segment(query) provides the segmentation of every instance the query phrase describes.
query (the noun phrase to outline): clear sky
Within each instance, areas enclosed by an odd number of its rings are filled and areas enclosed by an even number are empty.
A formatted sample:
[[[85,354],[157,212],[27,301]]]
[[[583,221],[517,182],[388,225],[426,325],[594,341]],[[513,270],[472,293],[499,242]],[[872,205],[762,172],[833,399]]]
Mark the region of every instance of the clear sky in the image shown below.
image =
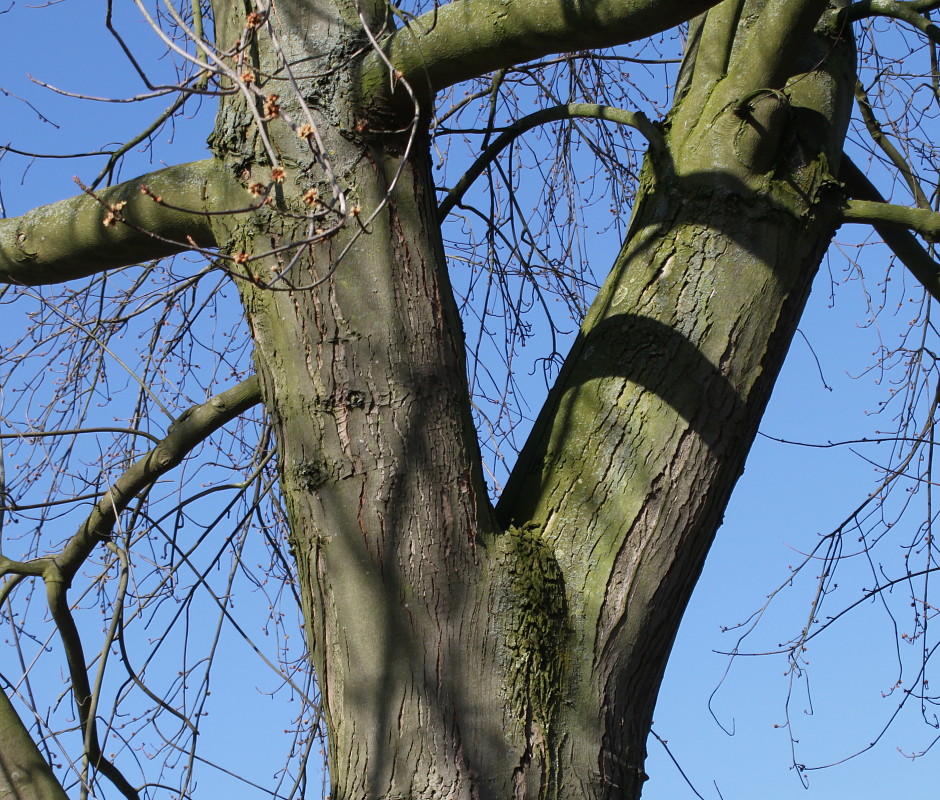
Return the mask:
[[[874,748],[838,766],[804,772],[809,788],[804,792],[793,762],[812,767],[838,762],[868,747],[898,708],[904,687],[916,682],[916,645],[901,645],[904,685],[892,693],[900,672],[893,622],[879,601],[865,602],[808,645],[803,676],[792,681],[784,655],[742,656],[731,662],[725,654],[735,648],[741,630],[721,631],[746,621],[821,539],[848,518],[882,477],[869,462],[883,459],[888,445],[859,444],[825,449],[792,446],[759,436],[734,495],[681,627],[661,692],[654,726],[703,797],[726,799],[758,794],[769,799],[797,797],[822,798],[850,796],[866,800],[903,793],[911,797],[933,796],[936,752],[917,759],[907,757],[928,747],[937,734],[933,708],[927,707],[926,723],[916,702],[910,702]],[[870,414],[886,394],[872,373],[857,378],[871,362],[881,334],[891,340],[892,319],[876,327],[858,327],[867,315],[858,279],[837,287],[834,307],[830,307],[830,276],[824,265],[801,327],[809,343],[797,337],[760,430],[769,436],[816,444],[870,438],[891,427],[886,417]],[[805,626],[820,566],[812,562],[793,586],[776,596],[756,632],[739,647],[742,653],[774,652]],[[874,585],[869,562],[860,554],[842,564],[822,617],[836,613]],[[659,743],[651,739],[647,799],[690,798],[694,795]],[[873,564],[896,576],[901,543],[910,539],[923,519],[913,512],[893,529],[894,546],[876,554]],[[909,629],[909,596],[903,587],[892,598],[899,633]],[[846,552],[860,552],[857,531],[846,536]]]
[[[928,637],[898,647],[895,634],[909,631],[907,587],[859,606],[808,646],[801,675],[789,674],[786,656],[740,656],[728,665],[740,631],[728,630],[764,606],[768,594],[788,581],[793,567],[863,501],[882,476],[876,467],[886,462],[888,445],[859,444],[821,449],[799,446],[759,437],[683,622],[661,693],[654,726],[702,797],[728,800],[842,797],[869,800],[895,794],[924,798],[936,794],[936,753],[912,760],[938,734],[932,708],[911,701],[872,750],[835,767],[805,772],[806,791],[792,762],[814,767],[843,760],[878,737],[907,687],[917,683],[917,650]],[[916,287],[898,276],[890,290],[902,306],[870,323],[865,291],[877,296],[888,258],[875,247],[863,254],[864,279],[836,251],[824,265],[761,430],[766,436],[817,444],[874,437],[893,428],[895,408],[873,416],[893,380],[868,370],[881,343],[893,344],[915,313],[902,296],[920,297]],[[112,104],[93,104],[58,98],[28,82],[25,73],[73,91],[125,97],[143,88],[112,42],[101,35],[103,4],[69,0],[44,8],[30,8],[19,1],[0,17],[0,84],[9,94],[0,98],[1,141],[42,152],[84,152],[109,140],[124,141],[166,105],[166,100],[150,101],[143,115]],[[228,717],[223,707],[206,719],[206,737],[238,727],[223,748],[231,766],[271,759],[285,723],[268,712],[277,702],[255,688],[269,679],[242,673],[249,654],[234,637],[223,640],[238,668],[222,674],[217,693],[241,685],[242,699]],[[71,161],[34,162],[6,155],[0,162],[0,193],[9,215],[75,193],[72,174],[93,175],[96,169]],[[903,543],[914,540],[924,516],[921,494],[872,561],[860,553],[843,563],[822,617],[852,603],[872,582],[872,571],[896,578]],[[791,587],[776,596],[753,635],[739,646],[742,653],[774,651],[802,630],[820,569],[812,561]],[[161,134],[155,153],[133,155],[123,177],[168,163],[202,157],[212,110],[198,124],[182,125],[173,147],[164,146],[172,131]],[[657,740],[650,740],[648,799],[693,798],[694,794]],[[241,797],[261,796],[210,771],[203,773],[200,794],[228,792]],[[143,51],[158,52],[143,24],[131,22],[125,28]],[[541,380],[522,369],[524,394],[537,409]],[[849,533],[845,552],[861,552],[857,534]],[[12,671],[9,653],[0,650],[0,672]],[[858,234],[848,232],[841,238],[852,253]],[[596,262],[613,257],[609,242],[596,255]],[[243,738],[246,715],[255,735]],[[540,355],[538,340],[530,345],[533,359]],[[58,127],[39,119],[36,109]]]

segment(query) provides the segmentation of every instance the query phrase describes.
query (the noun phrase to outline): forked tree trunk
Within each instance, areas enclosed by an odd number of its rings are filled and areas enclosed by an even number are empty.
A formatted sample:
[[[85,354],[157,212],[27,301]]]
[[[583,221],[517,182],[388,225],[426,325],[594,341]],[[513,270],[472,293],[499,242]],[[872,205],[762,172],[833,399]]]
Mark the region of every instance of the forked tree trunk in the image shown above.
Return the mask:
[[[145,202],[129,184],[101,194],[104,210],[87,198],[47,207],[4,226],[0,262],[5,282],[39,283],[88,275],[144,253],[214,244],[230,258],[252,332],[264,399],[277,437],[280,472],[309,643],[328,723],[331,794],[336,800],[556,798],[634,800],[640,795],[651,714],[672,641],[792,337],[812,280],[839,218],[842,194],[835,179],[854,89],[853,45],[825,0],[726,0],[692,23],[676,101],[645,164],[627,241],[590,313],[496,509],[487,498],[467,393],[462,332],[446,269],[426,142],[429,94],[451,81],[513,62],[505,43],[549,53],[571,27],[569,46],[614,43],[670,26],[710,0],[599,0],[588,4],[544,3],[545,27],[500,1],[447,5],[427,52],[411,29],[387,45],[424,102],[411,138],[409,106],[386,85],[360,21],[379,31],[390,23],[383,1],[279,0],[273,7],[276,38],[251,34],[260,23],[249,2],[213,1],[218,49],[243,55],[239,88],[224,97],[211,142],[217,162],[166,170],[152,182]],[[0,789],[27,798],[61,795],[9,702],[0,706]],[[333,235],[321,238],[343,205],[361,210]],[[176,185],[175,204],[155,201],[163,180]],[[81,235],[60,241],[46,230],[71,226]],[[271,205],[237,215],[268,192]],[[433,58],[441,74],[424,73],[423,57]]]
[[[447,276],[424,138],[418,136],[404,165],[407,135],[377,131],[384,123],[365,117],[349,78],[329,65],[362,44],[353,18],[324,3],[279,3],[286,59],[318,77],[301,82],[339,180],[365,217],[385,203],[360,233],[348,230],[303,254],[289,273],[297,291],[274,291],[240,280],[268,410],[277,433],[282,484],[299,571],[309,641],[328,722],[331,795],[338,800],[389,798],[638,798],[651,713],[671,643],[787,349],[814,274],[835,227],[841,192],[833,180],[853,91],[852,51],[829,19],[810,37],[825,2],[773,3],[778,12],[762,20],[760,2],[727,2],[693,25],[680,98],[648,160],[627,242],[591,312],[494,515],[486,496],[467,395],[462,336]],[[223,103],[213,147],[244,186],[269,180],[254,121],[238,97]],[[275,120],[265,126],[287,174],[274,190],[279,206],[302,214],[308,189],[329,190],[302,138]],[[219,216],[216,237],[230,253],[260,254],[305,235],[276,217],[264,229]],[[215,19],[220,44],[239,38],[245,19],[220,2]],[[260,279],[284,269],[290,254],[246,264]],[[276,73],[278,58],[254,48],[257,74]],[[244,207],[248,194],[237,188],[229,204]],[[281,91],[285,113],[301,110]]]

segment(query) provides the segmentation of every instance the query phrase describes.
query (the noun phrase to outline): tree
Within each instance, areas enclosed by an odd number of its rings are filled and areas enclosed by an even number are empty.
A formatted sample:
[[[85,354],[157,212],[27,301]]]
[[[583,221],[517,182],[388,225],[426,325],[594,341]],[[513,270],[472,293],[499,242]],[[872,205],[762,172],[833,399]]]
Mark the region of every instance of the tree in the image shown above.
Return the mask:
[[[146,308],[170,309],[207,274],[235,285],[250,333],[257,373],[178,414],[162,435],[148,434],[143,412],[156,406],[165,365],[140,369],[140,400],[119,441],[150,435],[155,444],[111,482],[84,478],[94,508],[59,550],[46,541],[18,559],[0,555],[0,601],[40,578],[65,652],[83,755],[75,769],[83,795],[102,778],[128,798],[162,791],[162,784],[134,785],[100,741],[97,691],[71,608],[70,586],[99,550],[123,579],[108,597],[121,609],[137,529],[154,526],[145,502],[160,478],[217,430],[262,402],[261,445],[246,437],[230,461],[264,476],[272,438],[299,599],[327,732],[332,797],[639,797],[653,705],[676,629],[753,439],[816,271],[838,227],[846,221],[870,223],[933,297],[940,297],[937,263],[912,231],[931,243],[940,219],[901,152],[887,155],[920,207],[890,205],[843,152],[855,96],[870,132],[881,131],[858,79],[855,27],[891,17],[923,34],[930,55],[940,36],[928,17],[936,2],[784,0],[602,0],[584,5],[462,0],[411,12],[382,2],[260,1],[139,9],[187,68],[178,84],[149,88],[176,97],[159,124],[196,96],[219,98],[210,157],[105,187],[126,147],[111,154],[101,176],[76,196],[0,222],[0,280],[14,288],[90,279],[95,290],[71,301],[86,314],[118,269],[184,252],[204,254],[211,262],[153,302],[141,278],[122,287],[122,305],[89,328],[61,298],[55,306],[86,348],[72,369],[94,371],[89,354]],[[489,498],[468,385],[463,327],[447,267],[441,221],[506,147],[536,125],[579,117],[635,127],[649,142],[621,252],[603,283],[495,506]],[[686,45],[671,108],[660,122],[597,102],[560,101],[487,136],[479,159],[437,205],[431,159],[436,95],[463,81],[486,77],[478,96],[496,98],[510,68],[558,53],[592,51],[645,39],[686,23]],[[0,787],[19,798],[64,797],[65,790],[6,694],[0,704]],[[121,612],[114,610],[100,661],[120,645]],[[195,731],[191,718],[155,697],[158,707]],[[17,436],[38,438],[59,410]],[[174,545],[155,549],[150,558],[185,559]],[[76,476],[53,480],[52,491],[78,490]],[[120,39],[143,81],[150,78]],[[5,487],[8,511],[23,510]],[[129,668],[130,682],[147,692],[145,682]]]

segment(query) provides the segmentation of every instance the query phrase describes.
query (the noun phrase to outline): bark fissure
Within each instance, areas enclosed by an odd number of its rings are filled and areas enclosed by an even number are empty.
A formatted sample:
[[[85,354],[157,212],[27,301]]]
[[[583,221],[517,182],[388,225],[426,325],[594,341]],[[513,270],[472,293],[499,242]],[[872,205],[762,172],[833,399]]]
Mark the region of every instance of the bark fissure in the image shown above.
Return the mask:
[[[592,795],[637,797],[643,779],[644,744],[654,700],[647,690],[659,683],[681,610],[688,597],[743,461],[825,245],[837,223],[835,181],[828,173],[833,150],[841,140],[851,96],[851,60],[800,78],[811,86],[789,90],[785,105],[794,112],[758,115],[775,145],[757,148],[761,158],[741,158],[734,90],[751,90],[735,71],[731,56],[726,76],[720,66],[702,66],[666,128],[666,150],[655,172],[649,165],[623,254],[594,305],[499,505],[501,520],[534,523],[556,555],[568,585],[578,658],[560,725],[590,731],[594,747],[580,748],[570,740],[565,762],[590,779]],[[825,101],[830,123],[812,143],[798,128],[800,116]],[[583,441],[595,444],[588,459],[571,457]],[[823,26],[816,48],[835,48]],[[787,181],[771,177],[786,160]],[[699,74],[718,83],[698,87]],[[779,35],[791,38],[794,29],[787,23]]]
[[[259,76],[276,76],[286,65],[305,64],[299,97],[282,97],[282,116],[259,120],[258,99],[232,93],[221,100],[210,165],[190,167],[200,180],[162,172],[177,190],[190,186],[204,213],[171,219],[169,208],[118,186],[102,209],[90,198],[88,258],[69,268],[37,247],[26,273],[15,253],[0,259],[3,280],[37,282],[92,273],[92,260],[118,246],[159,253],[101,215],[114,212],[138,226],[217,247],[245,267],[238,286],[253,338],[260,389],[273,426],[309,645],[328,726],[331,796],[338,800],[559,798],[636,800],[644,780],[645,743],[656,693],[675,631],[750,444],[820,259],[840,218],[839,188],[829,172],[837,168],[855,81],[850,44],[821,0],[751,0],[721,3],[695,24],[680,96],[646,162],[626,241],[589,314],[495,510],[489,506],[470,409],[461,327],[447,272],[431,173],[425,106],[413,136],[384,124],[396,112],[383,59],[370,53],[354,67],[335,68],[367,40],[351,4],[281,0],[277,11],[295,33],[276,47],[259,35],[245,55]],[[640,0],[582,5],[535,0],[456,0],[384,39],[386,54],[426,102],[436,89],[486,69],[560,49],[622,42],[669,26],[714,3]],[[348,218],[327,237],[312,236],[301,212],[313,186],[338,204],[362,207],[361,227]],[[221,47],[245,34],[246,8],[216,3],[215,32]],[[270,182],[272,204],[251,215],[209,215],[210,210],[242,208],[255,182]],[[323,140],[320,153],[284,119],[309,113]],[[388,9],[378,3],[360,10],[370,24],[382,25]],[[3,254],[22,221],[0,225]]]

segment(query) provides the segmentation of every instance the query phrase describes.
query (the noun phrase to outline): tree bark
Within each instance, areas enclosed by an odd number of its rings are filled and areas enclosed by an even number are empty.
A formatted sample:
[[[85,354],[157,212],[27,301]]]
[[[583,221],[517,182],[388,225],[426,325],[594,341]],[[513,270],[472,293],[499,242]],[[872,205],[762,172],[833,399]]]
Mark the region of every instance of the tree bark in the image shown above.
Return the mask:
[[[166,168],[100,191],[39,207],[18,218],[0,220],[0,283],[35,285],[59,283],[201,247],[215,247],[209,215],[214,209],[213,199],[224,191],[220,185],[229,181],[212,159]]]
[[[507,42],[525,42],[527,56],[643,36],[713,4],[642,0],[581,6],[523,3],[547,10],[542,38],[534,37],[515,4],[476,0],[441,8],[440,24],[389,35],[382,46],[415,90],[415,109],[395,95],[381,56],[356,57],[370,42],[361,25],[379,33],[391,25],[385,4],[282,0],[275,6],[277,37],[257,34],[246,4],[213,3],[218,50],[241,53],[240,84],[223,98],[213,136],[212,191],[184,179],[197,214],[181,216],[146,195],[133,202],[125,186],[102,206],[89,198],[74,201],[82,229],[77,260],[37,247],[0,254],[0,281],[66,280],[118,264],[115,246],[137,255],[163,252],[143,234],[166,225],[166,240],[216,246],[238,286],[254,340],[262,396],[276,433],[280,473],[309,644],[328,724],[331,795],[335,800],[585,798],[632,800],[640,796],[651,715],[669,648],[791,339],[813,276],[843,211],[841,190],[835,179],[855,82],[852,44],[823,0],[725,0],[692,24],[675,106],[644,169],[629,234],[495,510],[487,498],[469,405],[461,328],[448,277],[429,166],[426,101],[433,91],[468,74],[501,65]],[[482,21],[486,32],[457,53],[447,46],[456,29]],[[107,215],[152,214],[131,225],[111,225]],[[0,245],[19,244],[20,230],[4,223]],[[61,207],[38,215],[63,226]],[[217,213],[257,206],[252,214]]]
[[[67,800],[67,795],[54,775],[50,766],[18,716],[5,691],[0,687],[0,742],[4,745],[0,749],[0,800]]]
[[[789,65],[769,64],[764,70],[733,67],[727,53],[714,52],[733,38],[745,53],[749,38],[738,9],[727,2],[696,23],[684,71],[688,79],[667,122],[664,147],[649,156],[624,249],[592,308],[497,508],[503,525],[527,523],[554,557],[564,578],[571,632],[569,679],[555,722],[558,756],[568,783],[558,796],[637,798],[645,778],[643,763],[656,695],[678,625],[753,439],[818,266],[840,218],[841,191],[831,173],[837,167],[851,103],[855,51],[830,16],[811,37],[806,20],[780,27],[747,20],[761,35],[750,40]],[[769,17],[775,4],[767,2],[762,12]]]
[[[241,280],[239,285],[254,340],[263,396],[276,432],[282,488],[290,523],[290,543],[298,564],[307,634],[328,726],[332,798],[508,797],[512,790],[512,771],[525,744],[507,737],[500,664],[487,624],[490,613],[485,553],[496,532],[470,413],[460,321],[449,284],[429,166],[426,133],[409,146],[410,131],[365,135],[353,89],[340,74],[332,85],[305,83],[302,89],[348,207],[361,207],[361,221],[305,249],[284,277],[295,289]],[[322,198],[332,192],[326,172],[313,168],[306,143],[288,128],[271,122],[266,132],[287,174],[277,187],[276,209],[261,229],[220,216],[217,238],[230,251],[262,256],[246,265],[262,281],[294,256],[262,254],[304,237],[306,224],[275,212],[304,210],[303,196],[314,187]],[[282,42],[283,53],[255,50],[255,73],[273,75],[280,61],[303,64],[308,73],[326,73],[322,42],[351,53],[364,42],[341,10],[327,4],[281,3],[278,12],[307,37]],[[263,163],[255,117],[239,98],[223,103],[213,143],[217,153],[246,184],[266,180],[267,167],[244,167]],[[227,9],[216,21],[220,41],[235,39],[244,25]],[[283,115],[301,115],[297,102],[282,91]]]
[[[839,41],[833,17],[812,37],[825,2],[768,2],[724,3],[698,23],[705,32],[690,56],[681,98],[666,124],[665,148],[649,159],[625,249],[595,303],[494,517],[486,497],[469,409],[460,325],[447,278],[424,137],[382,131],[345,77],[301,87],[335,177],[312,168],[308,144],[286,125],[260,121],[239,95],[223,102],[213,142],[217,155],[246,187],[270,180],[260,143],[266,137],[283,166],[270,219],[217,218],[215,237],[225,250],[249,257],[239,284],[255,343],[263,394],[277,434],[281,477],[301,583],[308,638],[328,719],[331,795],[336,798],[637,798],[642,787],[645,744],[656,693],[681,614],[743,463],[818,265],[839,219],[842,196],[830,172],[838,162],[854,83],[852,49]],[[280,3],[282,22],[309,35],[281,42],[282,53],[252,49],[256,74],[275,74],[281,62],[304,63],[311,75],[328,73],[321,42],[348,53],[363,44],[347,9]],[[348,225],[294,257],[281,248],[304,237],[304,224],[291,221],[311,187],[335,199],[338,181],[345,200],[369,214],[361,228]],[[220,43],[237,38],[245,23],[229,10],[215,19]],[[300,103],[281,94],[282,117],[301,119]],[[246,190],[237,189],[228,202],[240,206]],[[285,287],[265,283],[271,273],[285,279]]]

